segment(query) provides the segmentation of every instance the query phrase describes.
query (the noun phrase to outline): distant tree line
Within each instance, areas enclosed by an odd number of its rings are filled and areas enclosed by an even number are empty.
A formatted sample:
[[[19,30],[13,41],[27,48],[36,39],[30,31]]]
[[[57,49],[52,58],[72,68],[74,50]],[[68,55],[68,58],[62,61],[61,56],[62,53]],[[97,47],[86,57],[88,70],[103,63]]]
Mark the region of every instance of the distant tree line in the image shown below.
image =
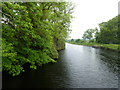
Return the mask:
[[[74,39],[68,40],[72,42],[87,43],[94,42],[104,44],[120,44],[120,15],[119,15],[106,22],[103,22],[99,24],[100,30],[96,29],[98,28],[93,29],[89,29],[84,32],[82,39]]]
[[[51,62],[55,62],[54,58],[58,58],[58,51],[62,49],[64,49],[65,41],[69,31],[70,22],[73,7],[71,3],[65,2],[3,2],[2,5],[2,67],[3,71],[6,71],[13,76],[18,75],[22,72],[24,72],[24,67],[23,67],[26,63],[30,63],[30,68],[35,69],[43,64],[45,64]]]

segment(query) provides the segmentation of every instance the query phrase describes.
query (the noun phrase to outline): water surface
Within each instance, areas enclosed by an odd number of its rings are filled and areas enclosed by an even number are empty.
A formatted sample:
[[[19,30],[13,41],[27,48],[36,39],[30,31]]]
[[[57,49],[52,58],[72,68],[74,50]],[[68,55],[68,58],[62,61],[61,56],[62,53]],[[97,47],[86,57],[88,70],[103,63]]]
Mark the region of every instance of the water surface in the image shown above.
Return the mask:
[[[16,77],[11,77],[3,73],[3,88],[118,88],[118,75],[116,71],[117,65],[116,61],[118,61],[118,54],[115,52],[110,51],[101,49],[97,49],[90,47],[78,45],[68,44],[67,42],[66,47],[66,48],[67,49],[60,51],[59,55],[60,53],[59,59],[57,63],[45,65],[41,67],[40,67],[36,70],[29,70]]]

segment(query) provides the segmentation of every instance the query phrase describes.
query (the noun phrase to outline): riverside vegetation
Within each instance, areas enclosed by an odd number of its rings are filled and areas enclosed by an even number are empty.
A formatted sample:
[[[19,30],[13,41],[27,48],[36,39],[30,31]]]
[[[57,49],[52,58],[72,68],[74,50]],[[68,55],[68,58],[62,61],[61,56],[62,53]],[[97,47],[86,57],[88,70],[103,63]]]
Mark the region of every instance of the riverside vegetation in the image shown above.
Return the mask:
[[[39,66],[46,64],[50,62],[55,62],[57,61],[53,60],[58,58],[58,51],[65,48],[65,41],[68,34],[70,30],[69,28],[72,16],[73,5],[71,3],[67,2],[2,2],[2,50],[2,70],[7,72],[13,76],[19,75],[20,73],[26,71],[24,70],[24,66],[27,62],[28,63],[30,64],[30,68],[35,69]]]
[[[66,41],[73,44],[84,45],[91,46],[99,48],[109,49],[111,50],[120,51],[120,15],[119,15],[106,22],[103,22],[99,24],[100,30],[96,29],[98,28],[93,29],[89,29],[85,31],[82,38],[84,39],[73,39]]]

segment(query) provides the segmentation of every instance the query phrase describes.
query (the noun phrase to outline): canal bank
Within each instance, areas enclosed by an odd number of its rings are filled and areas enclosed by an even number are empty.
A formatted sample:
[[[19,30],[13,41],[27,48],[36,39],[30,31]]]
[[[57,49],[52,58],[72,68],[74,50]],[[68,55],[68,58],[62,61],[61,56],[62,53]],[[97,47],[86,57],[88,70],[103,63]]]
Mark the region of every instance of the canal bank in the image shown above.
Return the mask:
[[[120,52],[120,44],[106,44],[92,43],[79,43],[73,42],[69,42],[67,43],[79,45],[89,46],[95,48],[99,48],[113,51],[118,52]]]
[[[115,48],[116,49],[108,47],[105,45],[94,45],[91,47],[95,48],[99,48],[109,50],[116,52],[119,52],[120,54],[120,50]],[[117,48],[119,48],[118,46]]]

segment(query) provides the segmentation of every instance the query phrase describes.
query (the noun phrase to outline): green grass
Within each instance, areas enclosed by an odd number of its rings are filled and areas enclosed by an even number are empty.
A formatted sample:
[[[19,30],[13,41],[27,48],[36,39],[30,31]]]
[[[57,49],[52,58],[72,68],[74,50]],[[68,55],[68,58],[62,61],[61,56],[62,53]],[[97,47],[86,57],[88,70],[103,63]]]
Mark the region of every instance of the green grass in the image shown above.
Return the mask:
[[[120,50],[120,44],[102,44],[101,46],[105,48],[107,48],[115,50]]]
[[[95,46],[102,47],[107,49],[118,50],[120,51],[120,44],[105,44],[93,43],[80,43],[74,42],[70,42],[68,43],[80,45],[91,46]]]

